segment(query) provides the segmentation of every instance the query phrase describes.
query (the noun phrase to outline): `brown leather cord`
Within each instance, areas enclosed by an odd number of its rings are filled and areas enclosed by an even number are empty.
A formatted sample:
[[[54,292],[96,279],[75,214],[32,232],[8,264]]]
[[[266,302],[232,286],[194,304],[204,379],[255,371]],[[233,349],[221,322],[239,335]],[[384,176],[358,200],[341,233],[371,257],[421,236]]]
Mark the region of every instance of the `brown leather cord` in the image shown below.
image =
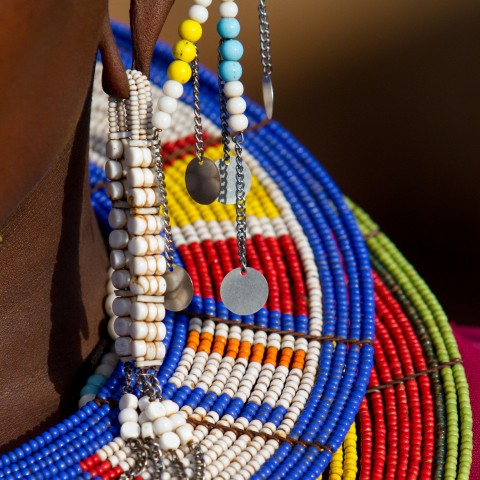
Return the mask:
[[[413,380],[421,376],[428,375],[434,372],[439,371],[445,368],[449,368],[455,365],[459,364],[463,364],[462,358],[458,358],[450,361],[441,363],[433,367],[411,374],[405,376],[385,383],[378,386],[367,389],[366,394],[378,392],[387,388],[402,384],[408,381]]]
[[[229,431],[233,432],[239,436],[244,435],[248,435],[252,439],[259,437],[266,441],[270,440],[274,440],[281,443],[285,442],[293,446],[300,445],[306,448],[313,447],[320,451],[326,450],[333,454],[333,450],[330,445],[321,443],[316,441],[311,442],[285,435],[285,436],[278,434],[268,434],[264,432],[259,432],[251,430],[247,430],[232,426],[227,426],[216,423],[212,423],[204,420],[197,420],[192,418],[188,418],[187,421],[194,426],[205,426],[208,430],[218,429],[225,433]]]
[[[140,71],[149,77],[152,58],[156,42],[175,0],[131,0],[130,11],[130,20],[133,50],[133,60],[132,68]],[[119,98],[128,98],[129,94],[128,82],[125,72],[125,68],[119,54],[111,28],[108,14],[102,25],[102,38],[99,46],[102,57],[103,67],[102,86],[106,94]]]
[[[322,335],[324,336],[306,334],[302,332],[297,332],[289,330],[283,330],[265,327],[258,325],[242,323],[235,320],[227,320],[217,317],[205,314],[201,314],[193,312],[183,312],[188,316],[192,318],[199,318],[203,320],[210,320],[216,323],[220,323],[232,326],[237,326],[243,329],[247,329],[257,331],[262,331],[268,333],[275,333],[281,335],[289,335],[298,338],[302,338],[313,341],[325,342],[330,341],[340,343],[355,345],[372,345],[373,341],[369,339],[357,339],[341,337],[336,337],[332,335]]]

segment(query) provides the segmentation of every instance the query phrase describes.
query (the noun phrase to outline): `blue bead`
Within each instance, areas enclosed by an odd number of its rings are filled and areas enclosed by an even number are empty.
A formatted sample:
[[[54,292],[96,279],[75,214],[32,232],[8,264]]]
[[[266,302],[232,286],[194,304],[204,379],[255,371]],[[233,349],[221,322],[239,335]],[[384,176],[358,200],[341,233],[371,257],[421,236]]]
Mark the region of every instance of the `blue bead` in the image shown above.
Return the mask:
[[[80,391],[80,396],[86,395],[87,394],[97,394],[99,387],[95,385],[86,384]]]
[[[222,18],[217,24],[217,31],[220,36],[225,39],[232,39],[238,36],[240,32],[240,24],[238,20],[234,18]]]
[[[219,65],[219,74],[222,79],[226,82],[236,81],[240,79],[242,75],[242,68],[240,63],[235,61],[222,61]]]
[[[239,61],[243,57],[244,49],[242,43],[237,40],[231,39],[223,42],[220,46],[220,53],[223,60]]]

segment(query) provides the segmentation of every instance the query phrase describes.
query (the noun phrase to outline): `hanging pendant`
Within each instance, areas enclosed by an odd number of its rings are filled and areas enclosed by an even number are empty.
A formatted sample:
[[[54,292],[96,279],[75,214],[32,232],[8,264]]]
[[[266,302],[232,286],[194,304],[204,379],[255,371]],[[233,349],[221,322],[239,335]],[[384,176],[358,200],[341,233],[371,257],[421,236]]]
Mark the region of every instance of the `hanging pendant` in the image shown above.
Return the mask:
[[[220,203],[232,205],[236,204],[236,195],[237,169],[236,162],[234,157],[229,157],[230,160],[227,162],[222,158],[215,163],[220,175],[220,192],[217,199]],[[251,172],[247,164],[242,161],[244,181],[244,186],[245,196],[250,191],[252,180]]]
[[[193,283],[191,278],[187,271],[178,265],[174,265],[172,271],[168,271],[163,275],[166,282],[166,291],[164,297],[164,304],[166,309],[175,312],[181,311],[188,307],[192,300],[193,296]]]
[[[269,120],[271,120],[273,116],[274,93],[273,89],[273,85],[271,75],[264,75],[262,83],[263,100],[266,114]]]
[[[223,302],[228,309],[234,313],[240,315],[249,315],[255,313],[263,307],[268,299],[269,289],[268,284],[264,276],[256,269],[249,267],[244,271],[240,267],[233,270],[226,275],[221,285],[220,294]]]
[[[206,157],[196,157],[188,164],[185,175],[186,188],[191,198],[198,203],[205,205],[212,203],[219,196],[221,187],[220,174],[214,162]]]
[[[260,48],[263,76],[262,84],[263,100],[266,114],[268,119],[271,120],[273,116],[274,94],[273,85],[271,77],[272,73],[271,43],[270,38],[270,29],[266,5],[266,0],[260,0],[258,8],[259,16]]]

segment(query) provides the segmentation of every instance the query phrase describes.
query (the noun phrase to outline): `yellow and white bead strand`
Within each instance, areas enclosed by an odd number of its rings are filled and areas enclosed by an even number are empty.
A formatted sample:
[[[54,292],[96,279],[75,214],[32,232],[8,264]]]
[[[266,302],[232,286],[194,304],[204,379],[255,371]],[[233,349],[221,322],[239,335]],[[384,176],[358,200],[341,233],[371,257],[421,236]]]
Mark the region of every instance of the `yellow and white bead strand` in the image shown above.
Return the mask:
[[[202,36],[203,32],[202,25],[207,21],[209,14],[207,9],[211,4],[213,0],[196,0],[189,10],[189,18],[183,21],[179,26],[178,31],[181,38],[173,47],[172,51],[174,59],[170,64],[167,71],[168,79],[162,87],[163,94],[157,103],[158,111],[155,112],[153,118],[153,126],[159,130],[165,130],[171,127],[172,121],[172,115],[177,109],[177,102],[183,93],[183,85],[191,79],[192,75],[192,69],[191,64],[195,59],[197,55],[197,48],[195,44]]]

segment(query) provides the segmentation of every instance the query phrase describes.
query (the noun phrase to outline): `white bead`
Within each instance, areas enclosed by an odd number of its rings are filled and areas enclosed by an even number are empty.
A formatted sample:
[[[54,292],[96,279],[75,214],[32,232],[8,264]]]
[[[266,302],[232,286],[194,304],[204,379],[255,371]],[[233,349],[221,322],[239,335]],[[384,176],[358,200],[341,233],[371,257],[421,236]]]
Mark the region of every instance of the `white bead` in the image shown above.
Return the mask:
[[[120,430],[120,434],[122,438],[122,439],[127,440],[131,438],[139,438],[141,430],[140,424],[132,422],[127,422],[122,425]]]
[[[115,288],[120,289],[124,289],[128,287],[130,282],[130,273],[126,270],[117,270],[113,272],[111,280]]]
[[[184,416],[180,413],[177,413],[169,417],[170,421],[171,420],[174,431],[175,430],[180,427],[186,424],[186,420]]]
[[[112,249],[125,249],[128,243],[128,235],[127,231],[123,230],[114,230],[110,233],[109,238],[109,243]]]
[[[124,336],[128,336],[130,331],[130,324],[132,323],[129,318],[130,317],[118,317],[115,319],[114,326],[114,331],[117,335],[121,337]]]
[[[144,339],[147,337],[149,330],[147,324],[144,322],[132,322],[129,327],[129,335],[134,339]]]
[[[120,356],[130,356],[131,352],[131,346],[132,340],[128,337],[120,337],[115,340],[115,347],[116,353]]]
[[[115,269],[122,269],[124,266],[125,268],[126,260],[125,254],[123,250],[111,250],[110,255],[110,263],[112,268]]]
[[[119,140],[109,140],[106,145],[106,154],[108,158],[116,160],[121,158],[123,154],[124,149],[123,148],[123,143]]]
[[[92,393],[90,393],[82,396],[79,400],[79,408],[81,408],[91,401],[93,401],[96,397],[96,395]]]
[[[132,342],[131,347],[131,352],[132,356],[137,357],[144,357],[146,353],[147,349],[147,346],[145,341],[141,340],[136,340]]]
[[[136,409],[138,406],[138,399],[135,395],[130,393],[126,393],[120,398],[119,405],[120,410],[122,410],[126,408]]]
[[[144,160],[144,157],[141,148],[137,147],[127,147],[125,150],[125,158],[126,162],[129,167],[137,167],[141,166]]]
[[[245,112],[246,108],[246,104],[245,100],[241,97],[240,96],[238,97],[234,97],[229,99],[226,104],[227,110],[231,115],[241,114]]]
[[[108,379],[110,377],[114,370],[114,366],[113,368],[112,366],[102,363],[95,369],[95,374],[99,374],[104,376],[104,377]]]
[[[143,159],[142,166],[145,167],[150,167],[152,162],[152,153],[150,149],[146,147],[141,148]]]
[[[200,5],[204,7],[209,7],[211,5],[212,1],[213,0],[194,0],[194,3]]]
[[[229,117],[228,122],[230,128],[234,133],[237,132],[242,132],[246,130],[248,126],[248,118],[243,114],[236,114],[238,115],[233,115]]]
[[[108,160],[105,165],[105,173],[108,179],[114,180],[118,180],[122,178],[123,174],[123,169],[121,163],[115,160]]]
[[[139,416],[139,420],[138,420],[141,426],[142,425],[150,421],[146,415],[146,412],[144,411],[142,412],[141,412]]]
[[[174,402],[170,400],[165,400],[161,402],[163,405],[165,409],[167,417],[179,411],[179,406]]]
[[[161,417],[165,417],[166,412],[164,406],[158,401],[154,401],[149,404],[146,409],[145,412],[148,418],[153,422]]]
[[[165,95],[161,97],[160,97],[157,103],[157,108],[162,111],[169,114],[173,114],[176,111],[178,102],[175,98]]]
[[[172,432],[173,430],[173,426],[171,420],[167,417],[163,416],[165,417],[157,418],[153,423],[153,428],[156,435],[161,435],[167,432]]]
[[[192,20],[196,21],[201,24],[206,22],[208,18],[208,9],[200,5],[192,5],[189,10],[189,16]]]
[[[132,408],[125,408],[120,410],[118,417],[119,422],[122,424],[129,422],[138,422],[138,414],[136,410]]]
[[[108,295],[107,296],[105,300],[104,305],[106,311],[109,316],[113,316],[114,315],[113,310],[113,302],[116,297],[117,296],[113,293],[112,293]]]
[[[147,422],[141,425],[141,435],[143,439],[149,438],[153,438],[154,436],[153,424],[151,422]]]
[[[133,237],[128,243],[128,251],[133,255],[138,255],[142,256],[146,254],[148,250],[149,246],[146,239],[144,237],[138,236],[137,237]]]
[[[131,306],[131,315],[132,319],[141,321],[147,319],[147,318],[149,311],[148,307],[145,303],[141,302],[133,302]]]
[[[116,366],[118,362],[118,358],[116,354],[112,352],[105,354],[102,358],[102,363],[104,363],[113,367],[117,367]]]
[[[133,188],[129,193],[128,198],[129,204],[135,207],[142,207],[146,205],[147,201],[147,194],[145,190],[146,189],[138,188]]]
[[[130,269],[132,274],[136,276],[144,275],[147,274],[148,270],[148,265],[147,261],[145,257],[133,257],[129,265],[130,265]]]
[[[138,216],[130,216],[127,224],[128,232],[133,235],[143,235],[145,232],[147,228],[147,223],[145,219],[140,216],[136,215]]]
[[[226,82],[224,88],[225,95],[229,98],[242,96],[244,92],[244,87],[242,82],[237,80],[238,81],[234,81]]]
[[[155,340],[160,341],[164,340],[166,336],[166,327],[164,323],[162,322],[157,322],[156,325],[157,334],[156,335]]]
[[[141,168],[132,168],[128,170],[127,175],[127,182],[130,187],[143,187],[145,179],[144,178],[143,172]]]
[[[109,182],[108,182],[105,188],[106,188],[106,192],[108,197],[112,200],[119,200],[123,198],[124,192],[124,188],[122,183],[118,181],[111,181]]]
[[[176,429],[176,433],[180,439],[182,445],[185,446],[193,440],[193,429],[192,425],[188,424],[186,424]]]
[[[165,451],[177,449],[180,445],[180,441],[179,436],[172,432],[168,432],[163,434],[162,434],[159,440],[159,444],[161,449]]]
[[[183,86],[180,82],[173,80],[169,80],[165,82],[165,83],[162,90],[165,95],[171,97],[175,99],[179,99],[182,96],[183,92]]]
[[[130,300],[127,298],[124,298],[118,297],[114,299],[112,306],[113,311],[115,315],[120,316],[128,316],[130,311]]]
[[[155,359],[158,360],[162,360],[165,358],[166,352],[166,348],[163,342],[155,342],[156,352]]]
[[[165,130],[169,128],[170,128],[172,120],[171,115],[165,112],[161,111],[158,111],[154,113],[152,120],[154,127],[161,130]]]
[[[116,208],[112,208],[109,214],[108,221],[109,219],[109,224],[112,228],[116,229],[121,228],[127,223],[127,216],[124,210],[122,209]]]
[[[238,12],[238,7],[236,3],[232,1],[230,2],[224,2],[219,5],[219,12],[221,17],[228,18],[233,18],[237,16]]]
[[[148,396],[144,396],[139,399],[139,404],[138,406],[141,412],[145,411],[148,406],[151,402],[150,403],[150,399]]]

